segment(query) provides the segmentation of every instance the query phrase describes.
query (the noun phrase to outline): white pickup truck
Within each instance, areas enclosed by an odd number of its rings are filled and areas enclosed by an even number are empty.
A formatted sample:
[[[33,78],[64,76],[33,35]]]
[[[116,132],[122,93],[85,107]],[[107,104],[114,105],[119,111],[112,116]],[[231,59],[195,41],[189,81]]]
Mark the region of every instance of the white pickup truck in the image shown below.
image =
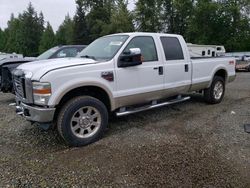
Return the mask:
[[[177,35],[154,33],[120,33],[99,38],[82,51],[77,58],[54,59],[31,63],[24,64],[18,67],[13,73],[14,84],[16,95],[16,110],[18,114],[24,116],[28,121],[37,123],[45,127],[48,126],[56,127],[63,139],[71,146],[82,146],[96,141],[101,138],[108,124],[109,114],[114,114],[121,116],[130,114],[187,100],[190,98],[186,94],[191,92],[198,91],[204,94],[205,101],[212,104],[218,103],[222,101],[224,95],[226,83],[231,82],[235,79],[235,62],[234,58],[207,58],[191,60],[186,44],[182,36]]]

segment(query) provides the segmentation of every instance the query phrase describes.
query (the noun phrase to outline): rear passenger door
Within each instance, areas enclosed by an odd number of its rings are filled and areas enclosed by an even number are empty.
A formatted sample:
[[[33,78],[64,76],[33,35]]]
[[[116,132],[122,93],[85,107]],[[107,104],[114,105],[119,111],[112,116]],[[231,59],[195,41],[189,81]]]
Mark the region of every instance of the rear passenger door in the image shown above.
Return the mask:
[[[165,57],[163,57],[164,61],[165,82],[164,87],[164,95],[166,96],[170,95],[177,94],[188,91],[190,86],[191,86],[191,76],[192,71],[191,62],[188,58],[186,53],[183,49],[187,49],[183,46],[181,46],[181,44],[178,38],[174,37],[163,36],[159,38],[161,42],[163,47]]]

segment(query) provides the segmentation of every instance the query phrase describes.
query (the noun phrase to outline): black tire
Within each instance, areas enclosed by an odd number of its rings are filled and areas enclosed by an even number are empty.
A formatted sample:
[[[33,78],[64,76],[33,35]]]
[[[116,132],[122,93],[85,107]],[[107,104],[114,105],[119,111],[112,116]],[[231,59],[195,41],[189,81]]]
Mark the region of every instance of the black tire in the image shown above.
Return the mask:
[[[216,104],[220,103],[223,99],[225,92],[225,82],[224,78],[223,78],[219,76],[215,76],[210,87],[204,90],[204,98],[207,103],[212,104]],[[220,95],[216,95],[216,93],[215,88],[217,84],[221,84],[222,88],[222,93]]]
[[[106,129],[108,122],[108,112],[106,106],[99,100],[95,98],[88,96],[80,96],[82,97],[77,97],[69,101],[64,105],[59,113],[57,120],[57,128],[60,135],[66,142],[68,145],[77,147],[80,146],[84,146],[92,143],[97,141],[97,140],[101,139]],[[96,129],[97,130],[93,131],[93,134],[88,137],[80,137],[85,135],[85,131],[87,131],[87,135],[89,130],[85,130],[81,135],[80,131],[84,129],[86,129],[86,127],[82,128],[82,126],[85,126],[91,127],[91,125],[82,125],[83,123],[84,122],[79,123],[78,121],[77,126],[77,127],[80,126],[78,135],[76,135],[78,130],[76,131],[71,130],[75,128],[73,126],[74,120],[73,122],[72,118],[78,118],[80,122],[81,121],[84,121],[81,116],[79,112],[82,111],[80,112],[86,113],[84,116],[88,113],[81,110],[86,107],[88,111],[88,108],[93,108],[95,113],[98,113],[98,118],[102,119],[97,123],[99,124]],[[88,119],[87,121],[89,122],[85,124],[91,124]],[[76,117],[77,113],[79,114],[79,117]],[[94,122],[94,120],[91,121]],[[91,129],[90,132],[92,131]]]

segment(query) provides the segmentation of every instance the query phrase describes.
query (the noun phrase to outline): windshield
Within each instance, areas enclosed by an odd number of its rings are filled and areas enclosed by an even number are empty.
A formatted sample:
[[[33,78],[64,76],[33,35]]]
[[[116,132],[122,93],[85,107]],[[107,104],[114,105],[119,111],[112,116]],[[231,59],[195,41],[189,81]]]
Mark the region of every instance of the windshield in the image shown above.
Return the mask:
[[[78,56],[79,57],[91,58],[97,60],[108,60],[112,59],[122,46],[129,36],[127,35],[116,35],[114,36],[109,36],[103,37],[98,39],[93,42],[81,52]]]
[[[56,47],[52,48],[46,51],[36,58],[39,60],[42,60],[49,59],[59,48],[60,47]]]

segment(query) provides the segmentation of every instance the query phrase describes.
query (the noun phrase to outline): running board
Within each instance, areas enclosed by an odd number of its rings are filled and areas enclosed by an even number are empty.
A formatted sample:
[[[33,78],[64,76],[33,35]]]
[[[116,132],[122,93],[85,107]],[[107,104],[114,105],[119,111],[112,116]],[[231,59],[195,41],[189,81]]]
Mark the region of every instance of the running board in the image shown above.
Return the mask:
[[[119,117],[128,115],[141,112],[144,111],[156,108],[166,106],[177,103],[183,102],[189,100],[191,97],[188,96],[186,97],[181,98],[179,97],[176,99],[161,103],[157,103],[156,101],[153,101],[151,105],[148,105],[140,107],[135,108],[130,110],[126,110],[126,108],[121,108],[120,111],[116,112],[116,116]]]

